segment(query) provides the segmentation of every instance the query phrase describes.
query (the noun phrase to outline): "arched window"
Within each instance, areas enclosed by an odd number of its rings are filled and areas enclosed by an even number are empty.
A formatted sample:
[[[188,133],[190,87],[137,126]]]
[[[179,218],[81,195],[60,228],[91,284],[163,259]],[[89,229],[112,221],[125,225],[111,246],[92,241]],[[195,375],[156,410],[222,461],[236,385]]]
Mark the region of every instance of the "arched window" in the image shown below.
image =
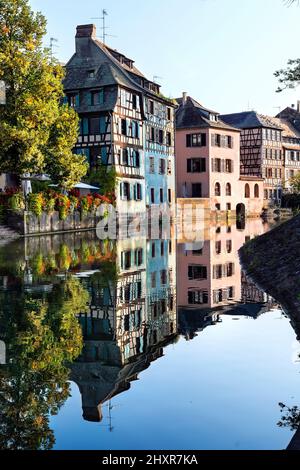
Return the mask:
[[[259,185],[257,184],[255,184],[254,190],[254,194],[255,198],[259,198]]]
[[[226,185],[226,196],[231,196],[231,185],[232,184],[228,183]]]
[[[221,196],[221,188],[220,183],[216,183],[215,186],[215,196]]]
[[[248,183],[245,185],[245,198],[250,198],[250,187]]]

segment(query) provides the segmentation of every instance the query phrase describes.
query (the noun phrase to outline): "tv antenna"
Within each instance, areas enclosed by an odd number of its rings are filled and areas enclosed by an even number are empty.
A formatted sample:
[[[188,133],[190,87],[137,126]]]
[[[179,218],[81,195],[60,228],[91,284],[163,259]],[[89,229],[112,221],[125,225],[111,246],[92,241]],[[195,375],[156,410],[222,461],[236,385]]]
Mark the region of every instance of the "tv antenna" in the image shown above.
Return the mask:
[[[106,44],[106,38],[109,37],[118,37],[114,35],[111,35],[106,32],[109,27],[107,26],[106,25],[106,16],[108,16],[108,13],[106,9],[103,9],[102,12],[102,16],[100,17],[95,17],[90,19],[99,20],[103,21],[102,22],[102,28],[101,26],[102,34],[102,40],[103,44]]]
[[[60,47],[56,44],[54,43],[58,43],[58,39],[57,39],[53,37],[51,37],[50,40],[50,50],[51,56],[52,58],[55,53],[54,54],[54,50],[55,46],[57,48]]]
[[[162,77],[155,75],[153,77],[153,83],[159,84],[158,83],[157,79],[158,80],[163,80],[163,77]]]

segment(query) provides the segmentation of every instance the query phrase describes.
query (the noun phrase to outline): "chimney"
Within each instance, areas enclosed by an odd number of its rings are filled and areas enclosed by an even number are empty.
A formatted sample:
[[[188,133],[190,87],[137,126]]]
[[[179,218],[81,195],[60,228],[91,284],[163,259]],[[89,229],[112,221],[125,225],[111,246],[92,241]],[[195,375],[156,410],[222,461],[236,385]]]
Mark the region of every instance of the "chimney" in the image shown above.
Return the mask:
[[[96,37],[96,26],[93,24],[90,24],[86,25],[81,25],[77,26],[77,29],[76,38],[91,38],[95,39]]]
[[[184,105],[186,103],[187,99],[187,92],[183,92],[182,95],[182,104]]]
[[[297,103],[297,112],[300,113],[300,100],[298,100]]]

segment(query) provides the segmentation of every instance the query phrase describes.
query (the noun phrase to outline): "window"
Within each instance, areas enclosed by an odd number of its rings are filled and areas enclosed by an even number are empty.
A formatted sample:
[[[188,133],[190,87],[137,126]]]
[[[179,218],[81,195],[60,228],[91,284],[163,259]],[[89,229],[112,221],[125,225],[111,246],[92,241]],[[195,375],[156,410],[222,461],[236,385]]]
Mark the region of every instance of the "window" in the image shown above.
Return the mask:
[[[139,201],[142,200],[142,185],[140,183],[136,183],[135,188],[135,200]]]
[[[164,256],[165,250],[165,248],[164,241],[161,241],[161,256]]]
[[[226,243],[226,249],[227,253],[231,253],[232,251],[232,240],[227,240]]]
[[[213,299],[214,303],[218,304],[219,303],[223,301],[223,293],[222,289],[217,289],[219,290],[214,290],[213,293]]]
[[[171,118],[171,108],[167,107],[167,118],[170,122]]]
[[[154,102],[151,100],[149,100],[149,113],[153,115],[154,115]]]
[[[137,95],[133,94],[132,99],[132,103],[133,109],[137,109]]]
[[[233,171],[233,161],[229,159],[226,159],[225,164],[225,169],[226,173],[232,173]]]
[[[136,248],[135,255],[135,263],[137,266],[141,266],[143,263],[143,250],[142,248],[138,248],[137,250]]]
[[[170,239],[169,244],[169,254],[172,254],[172,242]]]
[[[226,196],[231,196],[231,185],[232,184],[228,183],[226,185]]]
[[[155,189],[153,188],[151,188],[150,193],[151,199],[151,203],[154,204],[155,202]]]
[[[234,275],[234,263],[228,263],[226,266],[226,273],[227,277],[230,277]]]
[[[139,151],[133,151],[133,166],[136,168],[140,168],[140,155]]]
[[[156,288],[156,279],[157,275],[156,277],[156,272],[152,272],[154,273],[151,273],[151,286],[152,288]]]
[[[220,263],[220,265],[217,265],[213,266],[213,278],[216,279],[221,279],[223,276],[223,267]]]
[[[155,162],[154,157],[149,157],[149,171],[152,175],[153,174],[155,173]]]
[[[202,187],[201,183],[193,183],[192,186],[192,198],[201,198],[202,196]]]
[[[221,211],[221,204],[217,203],[219,204],[215,204],[215,207],[216,211]]]
[[[159,166],[159,173],[161,174],[165,174],[166,172],[166,163],[165,159],[160,159]]]
[[[207,267],[202,265],[190,265],[188,268],[188,274],[189,280],[200,280],[207,279]]]
[[[171,134],[172,133],[168,132],[166,134],[166,144],[167,146],[171,146],[172,144],[172,139]]]
[[[168,160],[168,164],[167,171],[168,175],[172,175],[172,161],[170,160]]]
[[[217,172],[221,172],[222,170],[222,163],[221,159],[217,158],[216,159],[212,159],[212,171]]]
[[[164,134],[163,130],[159,129],[158,136],[158,140],[159,144],[163,144],[164,142]]]
[[[88,73],[88,78],[95,78],[95,70],[88,70],[87,75]]]
[[[129,161],[128,154],[128,150],[129,149],[125,148],[123,149],[122,150],[122,165],[127,166],[128,166]]]
[[[162,270],[160,273],[161,280],[161,284],[164,285],[168,284],[167,283],[167,270]]]
[[[190,173],[197,173],[206,172],[206,159],[204,158],[195,158],[191,159],[187,159],[187,172]]]
[[[94,118],[90,118],[90,134],[94,135],[99,134],[100,134],[100,119],[96,117],[92,117]]]
[[[152,258],[155,258],[156,254],[156,247],[155,242],[152,242],[151,251]]]
[[[122,269],[130,269],[131,267],[131,251],[121,252],[121,265]]]
[[[225,148],[233,148],[233,137],[228,135],[212,134],[211,137],[211,145],[214,146]]]
[[[125,136],[127,136],[127,121],[126,119],[122,119],[121,122],[121,134]]]
[[[222,243],[221,241],[217,241],[215,244],[216,255],[217,254],[221,254],[222,248]]]
[[[220,183],[217,182],[215,185],[215,196],[221,196],[221,188]]]
[[[134,139],[135,138],[139,139],[140,135],[140,129],[139,122],[137,121],[132,121],[131,126],[131,135]]]
[[[268,178],[272,178],[273,175],[272,168],[269,168],[268,171]]]
[[[245,198],[250,198],[250,187],[248,183],[245,185]]]
[[[226,209],[228,212],[231,211],[231,203],[227,203],[226,205]]]
[[[172,202],[172,192],[170,188],[168,190],[168,201],[170,205]]]
[[[255,184],[254,189],[254,196],[255,198],[259,198],[259,185],[257,184]]]
[[[186,135],[186,146],[189,147],[201,147],[206,146],[206,134],[202,133],[197,133],[199,134],[190,134]]]
[[[160,188],[160,203],[163,203],[164,201],[164,192],[163,188]]]
[[[188,303],[192,305],[195,305],[208,304],[208,291],[203,290],[200,290],[196,291],[188,291]]]
[[[149,134],[149,140],[152,142],[156,141],[155,140],[155,129],[152,127],[150,127]]]
[[[131,199],[130,190],[130,184],[128,182],[124,182],[120,184],[121,198],[121,199],[125,200],[129,200]]]
[[[79,93],[75,94],[72,94],[68,96],[68,102],[70,106],[74,108],[79,106],[80,104],[80,102]]]
[[[94,91],[90,92],[89,95],[89,105],[92,106],[102,105],[104,102],[104,89],[100,89],[102,90]]]
[[[81,122],[81,126],[79,127],[81,127],[80,131],[82,135],[86,135],[85,136],[89,134],[89,119],[87,118],[82,118]]]
[[[212,134],[211,138],[211,142],[212,146],[216,146],[220,147],[221,145],[221,138],[220,134]]]

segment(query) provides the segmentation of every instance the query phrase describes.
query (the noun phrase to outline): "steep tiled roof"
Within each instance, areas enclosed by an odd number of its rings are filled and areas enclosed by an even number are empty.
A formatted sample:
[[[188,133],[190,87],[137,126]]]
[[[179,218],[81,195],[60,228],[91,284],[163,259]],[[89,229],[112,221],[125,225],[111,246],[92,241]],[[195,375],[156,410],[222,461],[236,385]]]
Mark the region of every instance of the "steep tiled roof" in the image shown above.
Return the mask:
[[[278,130],[281,130],[281,127],[272,123],[267,117],[260,114],[254,111],[246,111],[248,112],[235,113],[233,114],[221,115],[221,119],[228,124],[240,129],[266,128],[270,128]]]
[[[225,129],[238,131],[238,129],[234,128],[226,123],[219,119],[219,113],[208,109],[204,107],[194,99],[188,96],[185,101],[181,98],[176,99],[179,105],[176,114],[176,129],[193,128],[205,128],[209,127],[214,128]],[[216,120],[211,120],[210,115],[215,116]]]
[[[283,130],[282,135],[284,137],[296,138],[300,139],[300,133],[289,121],[285,119],[281,119],[277,117],[264,116],[266,120],[270,122],[275,126],[279,127]]]
[[[283,119],[289,122],[296,130],[300,132],[300,114],[296,109],[289,107],[287,107],[275,117]]]
[[[96,38],[96,29],[94,25],[78,26],[76,39],[80,43],[77,51],[66,65],[66,76],[64,82],[64,87],[66,91],[103,86],[116,85],[120,85],[140,93],[145,93],[163,101],[170,101],[163,97],[159,92],[159,85],[155,84],[157,88],[157,93],[143,86],[143,81],[152,84],[151,80],[147,80],[139,70],[134,65],[133,61],[117,51],[110,48]],[[95,76],[90,79],[88,71],[95,70]],[[83,34],[78,32],[80,28],[85,30]],[[86,31],[92,31],[92,27],[94,32],[89,35]],[[169,102],[170,106],[174,105]]]

